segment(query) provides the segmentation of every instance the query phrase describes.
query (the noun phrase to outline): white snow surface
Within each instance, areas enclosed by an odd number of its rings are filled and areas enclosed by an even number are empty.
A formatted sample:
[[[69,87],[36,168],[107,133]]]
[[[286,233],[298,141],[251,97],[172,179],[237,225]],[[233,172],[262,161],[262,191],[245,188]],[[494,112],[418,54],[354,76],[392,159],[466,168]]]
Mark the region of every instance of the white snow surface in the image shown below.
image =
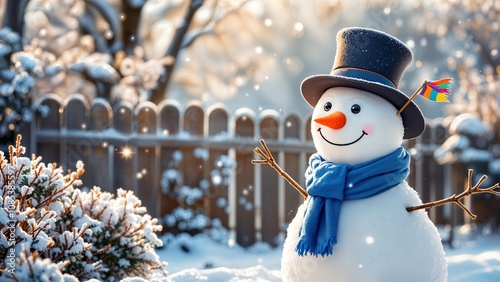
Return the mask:
[[[450,126],[450,134],[469,134],[473,136],[480,136],[485,134],[488,130],[485,124],[481,121],[477,115],[470,113],[466,113],[458,116],[454,119]]]
[[[166,247],[157,251],[162,260],[168,262],[169,280],[179,282],[204,281],[224,282],[229,281],[245,281],[249,282],[266,281],[282,281],[280,264],[283,248],[281,247],[271,248],[262,243],[247,249],[237,246],[229,247],[213,241],[203,235],[191,236],[183,234],[178,236]],[[474,235],[467,233],[456,235],[455,248],[445,247],[446,257],[448,264],[448,282],[492,282],[500,281],[500,236],[488,234],[482,235]],[[186,245],[190,250],[189,254],[182,250],[180,245]],[[208,264],[212,268],[206,268]]]

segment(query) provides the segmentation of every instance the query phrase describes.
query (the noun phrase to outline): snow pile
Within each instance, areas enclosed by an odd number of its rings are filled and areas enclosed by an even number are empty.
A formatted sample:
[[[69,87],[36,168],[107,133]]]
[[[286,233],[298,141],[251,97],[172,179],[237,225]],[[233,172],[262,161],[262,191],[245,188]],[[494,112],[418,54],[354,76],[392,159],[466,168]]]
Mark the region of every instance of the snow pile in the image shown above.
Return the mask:
[[[486,134],[488,130],[485,124],[481,121],[477,115],[470,113],[466,113],[460,115],[456,117],[450,125],[450,134],[469,134],[473,136],[480,136]]]
[[[271,271],[262,266],[255,266],[244,269],[232,269],[223,267],[215,269],[210,269],[202,271],[195,269],[188,269],[175,274],[170,277],[173,281],[181,282],[196,281],[240,281],[240,282],[244,281],[248,282],[253,281],[282,281]]]
[[[163,261],[169,261],[168,271],[172,274],[167,277],[175,282],[194,281],[281,281],[280,268],[281,248],[272,248],[265,243],[257,243],[251,247],[246,249],[238,245],[231,244],[232,247],[216,242],[206,234],[199,234],[192,237],[186,233],[182,233],[174,237],[170,236],[163,237],[166,242],[165,247],[157,252]]]
[[[86,193],[74,187],[81,185],[79,178],[84,172],[83,163],[78,161],[76,171],[64,175],[61,168],[57,168],[55,164],[46,165],[38,158],[31,160],[23,156],[25,148],[20,145],[21,138],[19,135],[15,146],[9,146],[10,153],[7,159],[1,151],[0,154],[0,281],[73,281],[93,279],[113,281],[136,275],[147,279],[167,276],[163,268],[167,263],[162,263],[154,248],[163,244],[156,234],[161,228],[156,219],[147,214],[139,199],[130,191],[118,189],[116,197],[95,187]]]
[[[445,250],[447,251],[448,270],[450,274],[449,281],[464,282],[470,282],[479,281],[483,282],[492,281],[499,281],[500,273],[500,236],[489,234],[491,232],[483,232],[484,234],[477,236],[467,232],[460,239],[460,229],[457,233],[459,238],[455,242],[458,246],[452,249]]]

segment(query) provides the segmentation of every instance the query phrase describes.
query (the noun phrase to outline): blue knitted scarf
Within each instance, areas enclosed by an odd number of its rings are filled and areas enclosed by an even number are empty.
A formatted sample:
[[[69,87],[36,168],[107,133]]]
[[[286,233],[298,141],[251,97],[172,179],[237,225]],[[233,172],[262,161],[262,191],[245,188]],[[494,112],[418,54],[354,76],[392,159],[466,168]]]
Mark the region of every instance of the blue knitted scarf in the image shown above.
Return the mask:
[[[325,256],[333,254],[333,247],[337,242],[337,231],[341,204],[343,200],[351,200],[367,198],[381,193],[397,185],[407,178],[409,171],[410,156],[404,148],[401,147],[387,155],[359,164],[352,166],[325,161],[317,152],[311,156],[306,174],[306,187],[309,195],[302,225],[299,232],[299,242],[294,250],[301,256],[308,254]]]

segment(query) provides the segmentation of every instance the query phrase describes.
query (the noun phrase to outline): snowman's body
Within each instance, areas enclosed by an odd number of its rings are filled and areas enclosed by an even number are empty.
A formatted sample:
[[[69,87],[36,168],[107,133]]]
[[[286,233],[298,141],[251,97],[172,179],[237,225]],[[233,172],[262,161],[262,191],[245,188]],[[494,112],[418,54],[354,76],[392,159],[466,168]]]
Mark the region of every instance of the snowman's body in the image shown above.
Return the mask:
[[[289,226],[287,238],[285,242],[282,260],[282,277],[284,281],[308,281],[312,282],[331,281],[446,281],[447,271],[445,256],[438,231],[424,211],[407,212],[406,207],[421,203],[417,193],[404,182],[397,186],[379,195],[365,199],[342,202],[338,232],[338,242],[334,247],[333,255],[322,257],[308,255],[303,257],[299,256],[294,250],[297,244],[299,231],[303,221],[304,205],[300,206],[296,216]]]

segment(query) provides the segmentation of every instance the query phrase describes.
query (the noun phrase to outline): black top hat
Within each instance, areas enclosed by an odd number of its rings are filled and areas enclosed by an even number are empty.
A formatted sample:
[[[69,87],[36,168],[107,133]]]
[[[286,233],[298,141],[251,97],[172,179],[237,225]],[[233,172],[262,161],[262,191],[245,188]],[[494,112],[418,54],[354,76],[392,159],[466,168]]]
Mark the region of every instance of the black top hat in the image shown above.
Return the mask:
[[[406,45],[396,38],[380,31],[364,28],[346,28],[339,31],[337,35],[337,49],[334,63],[331,73],[311,76],[305,79],[301,85],[302,96],[314,108],[323,93],[328,89],[334,87],[348,87],[355,88],[370,92],[383,98],[392,103],[398,110],[410,99],[398,89],[398,85],[404,72],[412,60],[412,52]],[[414,102],[410,100],[410,103],[401,113],[405,130],[403,139],[410,139],[419,136],[425,128],[425,123],[423,115],[418,107]]]

